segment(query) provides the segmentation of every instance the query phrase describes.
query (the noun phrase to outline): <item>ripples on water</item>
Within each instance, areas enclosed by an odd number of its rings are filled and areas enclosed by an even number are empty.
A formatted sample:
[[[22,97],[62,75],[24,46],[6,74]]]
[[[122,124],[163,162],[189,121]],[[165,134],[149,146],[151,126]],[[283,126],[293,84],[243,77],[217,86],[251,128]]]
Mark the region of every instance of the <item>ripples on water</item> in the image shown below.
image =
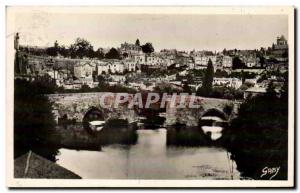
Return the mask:
[[[137,130],[138,137],[136,144],[130,145],[120,145],[116,144],[103,146],[101,151],[95,151],[60,149],[60,153],[56,158],[58,159],[57,163],[62,166],[72,171],[86,179],[175,179],[239,179],[241,174],[237,171],[235,163],[229,159],[229,154],[225,149],[211,146],[191,147],[173,146],[167,145],[167,129],[158,129],[156,130]]]

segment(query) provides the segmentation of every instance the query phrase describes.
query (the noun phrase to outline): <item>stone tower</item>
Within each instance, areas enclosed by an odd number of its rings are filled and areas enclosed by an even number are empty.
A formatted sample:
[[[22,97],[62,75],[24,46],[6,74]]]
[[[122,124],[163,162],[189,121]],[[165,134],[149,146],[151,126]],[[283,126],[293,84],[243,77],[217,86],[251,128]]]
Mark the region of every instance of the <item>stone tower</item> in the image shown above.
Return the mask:
[[[19,49],[19,33],[17,32],[14,39],[14,48],[17,52]]]

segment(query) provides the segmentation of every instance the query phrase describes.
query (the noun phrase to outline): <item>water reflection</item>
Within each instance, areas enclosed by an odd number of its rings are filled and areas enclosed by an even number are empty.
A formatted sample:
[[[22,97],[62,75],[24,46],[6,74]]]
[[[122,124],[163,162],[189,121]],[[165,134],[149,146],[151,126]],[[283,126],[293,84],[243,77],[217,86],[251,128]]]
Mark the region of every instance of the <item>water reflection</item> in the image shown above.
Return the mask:
[[[209,135],[205,135],[205,133],[200,129],[202,128],[194,127],[186,127],[174,128],[170,127],[172,128],[168,128],[167,137],[167,145],[184,146],[197,146],[210,145],[212,141]]]
[[[228,123],[223,119],[219,117],[215,116],[203,116],[200,121],[199,124],[204,133],[205,134],[209,136],[210,136],[211,140],[215,141],[221,138],[222,136],[222,131],[226,128]]]
[[[135,128],[129,127],[124,127],[114,128],[108,127],[104,128],[100,131],[91,133],[87,130],[83,128],[81,124],[73,124],[66,127],[67,128],[57,127],[55,132],[61,137],[57,139],[56,143],[60,145],[62,148],[66,148],[80,150],[101,150],[101,145],[112,144],[135,144],[137,140],[137,134]]]
[[[202,140],[209,142],[209,138],[203,134],[202,130],[194,128],[185,132],[181,130],[171,129],[161,129],[154,130],[136,130],[137,139],[136,142],[129,145],[114,144],[102,145],[102,151],[89,151],[83,150],[77,151],[64,148],[60,149],[60,155],[57,156],[58,164],[74,172],[84,178],[113,179],[203,179],[239,179],[239,173],[236,169],[235,163],[230,160],[228,152],[223,148],[208,146],[193,146],[187,147],[178,145],[179,143],[186,142],[187,136],[194,136],[197,130],[199,134],[194,138],[198,140],[202,131]],[[110,137],[114,137],[113,133]]]
[[[222,133],[223,127],[215,126],[202,126],[201,129],[203,130],[204,134],[209,135],[212,140],[214,141],[221,138],[222,137]]]

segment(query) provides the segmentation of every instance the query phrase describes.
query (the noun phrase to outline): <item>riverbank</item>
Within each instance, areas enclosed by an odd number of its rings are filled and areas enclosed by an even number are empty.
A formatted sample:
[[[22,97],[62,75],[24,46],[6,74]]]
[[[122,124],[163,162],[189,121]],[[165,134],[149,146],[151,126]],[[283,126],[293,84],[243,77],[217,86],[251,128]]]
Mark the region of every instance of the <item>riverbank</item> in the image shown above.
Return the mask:
[[[19,157],[14,160],[14,177],[17,178],[42,178],[61,179],[81,179],[81,177],[74,173],[60,166],[55,163],[48,160],[30,151],[29,152]]]

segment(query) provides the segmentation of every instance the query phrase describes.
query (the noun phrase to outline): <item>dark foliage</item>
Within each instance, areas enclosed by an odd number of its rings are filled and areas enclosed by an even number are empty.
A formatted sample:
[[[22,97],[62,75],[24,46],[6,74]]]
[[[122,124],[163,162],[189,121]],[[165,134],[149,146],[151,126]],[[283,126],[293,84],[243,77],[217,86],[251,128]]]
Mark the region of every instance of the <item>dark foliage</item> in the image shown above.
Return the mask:
[[[149,54],[153,52],[154,52],[154,48],[152,44],[152,43],[147,42],[147,43],[141,46],[142,47],[142,51],[147,54]]]
[[[136,46],[140,46],[140,42],[138,38],[135,43]]]
[[[214,70],[213,65],[211,60],[209,59],[207,68],[203,79],[202,86],[202,87],[197,90],[197,95],[206,96],[210,96],[212,92],[212,87],[214,74]]]
[[[91,57],[91,58],[95,56],[94,55],[93,47],[90,42],[82,38],[77,38],[75,42],[75,43],[70,46],[70,54],[72,58],[76,58]]]
[[[49,140],[51,138],[55,124],[54,117],[52,113],[52,109],[51,104],[47,98],[43,93],[51,92],[51,88],[47,88],[39,85],[43,85],[43,83],[36,81],[32,83],[22,80],[17,79],[15,82],[14,105],[14,156],[17,157],[29,150],[31,150],[49,159],[54,161],[57,151],[56,147],[51,144]]]
[[[105,55],[105,58],[112,59],[120,59],[120,55],[118,51],[119,50],[114,49],[116,48],[111,48],[109,52]]]
[[[245,68],[245,64],[243,63],[239,57],[234,57],[232,61],[232,69],[241,69]]]
[[[243,176],[247,177],[251,177],[255,179],[261,179],[260,176],[264,167],[280,167],[280,171],[274,179],[287,179],[287,152],[288,130],[288,100],[287,95],[283,92],[280,98],[273,94],[273,92],[269,92],[266,96],[261,96],[249,99],[240,107],[238,117],[232,121],[231,127],[224,134],[225,143],[227,147],[232,154],[233,159],[236,161],[239,171],[241,171]],[[267,179],[271,176],[266,176],[265,179]]]

